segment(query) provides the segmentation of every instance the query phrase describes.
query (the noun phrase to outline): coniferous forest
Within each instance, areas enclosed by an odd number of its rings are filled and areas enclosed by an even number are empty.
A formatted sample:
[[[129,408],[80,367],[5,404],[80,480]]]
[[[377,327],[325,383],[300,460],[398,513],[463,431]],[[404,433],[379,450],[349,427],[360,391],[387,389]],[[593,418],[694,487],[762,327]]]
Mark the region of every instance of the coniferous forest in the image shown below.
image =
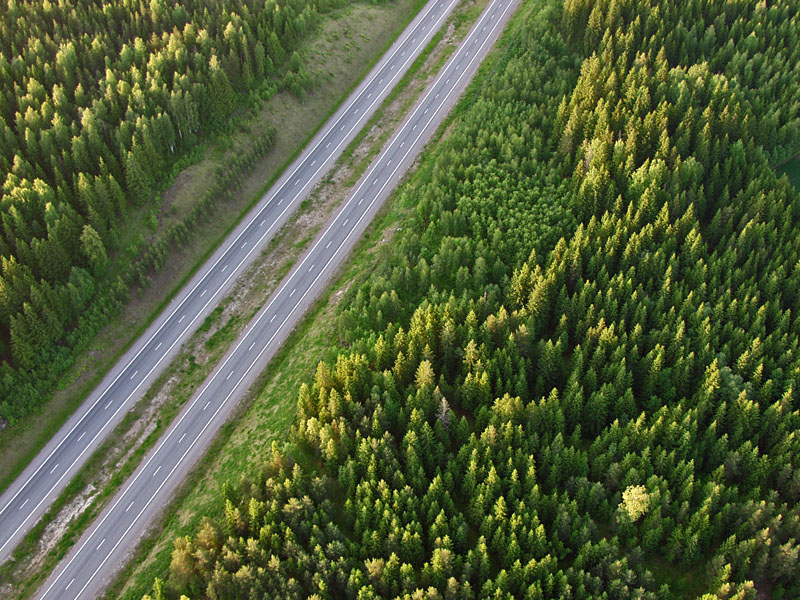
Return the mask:
[[[650,599],[695,598],[728,600],[800,598],[800,195],[772,167],[800,150],[800,5],[797,1],[621,0],[528,0],[504,37],[493,66],[462,104],[450,135],[423,160],[419,181],[400,191],[417,205],[377,270],[348,292],[338,313],[348,348],[299,389],[292,439],[297,457],[275,448],[261,475],[225,485],[218,513],[209,515],[193,536],[176,539],[169,572],[155,582],[152,598],[205,598]]]
[[[197,146],[203,135],[224,128],[232,112],[250,96],[265,97],[282,87],[301,94],[309,79],[294,50],[324,11],[347,0],[233,0],[149,1],[5,0],[0,3],[0,325],[0,419],[13,422],[37,408],[75,356],[109,320],[133,288],[146,286],[149,276],[164,263],[172,245],[185,241],[197,220],[209,217],[214,204],[224,197],[241,170],[272,147],[274,136],[266,135],[249,153],[216,174],[214,182],[184,222],[176,223],[158,243],[146,249],[142,243],[123,244],[124,226],[136,209],[150,202],[175,163]],[[125,268],[109,268],[116,257],[127,260]]]

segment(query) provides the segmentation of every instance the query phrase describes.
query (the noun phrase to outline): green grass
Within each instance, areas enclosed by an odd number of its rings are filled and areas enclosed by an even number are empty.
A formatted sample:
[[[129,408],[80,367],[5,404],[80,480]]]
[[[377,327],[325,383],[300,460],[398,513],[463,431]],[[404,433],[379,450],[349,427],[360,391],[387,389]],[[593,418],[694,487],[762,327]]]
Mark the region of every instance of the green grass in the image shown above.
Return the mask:
[[[661,560],[649,559],[643,562],[647,569],[652,573],[655,580],[658,584],[667,584],[674,596],[682,598],[698,598],[707,592],[708,584],[707,574],[705,572],[705,563],[696,567],[680,570],[675,568],[674,564]]]
[[[800,157],[796,157],[784,163],[777,168],[778,175],[786,175],[791,183],[798,192],[800,192]]]
[[[268,123],[279,122],[281,126],[276,145],[245,180],[234,201],[220,204],[213,218],[199,227],[186,247],[174,250],[166,267],[155,276],[146,293],[132,299],[121,313],[108,324],[91,346],[62,378],[58,391],[37,413],[16,426],[0,432],[0,492],[6,489],[99,383],[105,374],[155,319],[210,256],[342,103],[424,4],[424,0],[396,0],[381,6],[359,4],[338,11],[324,21],[319,34],[303,50],[305,57],[319,68],[312,91],[302,101],[284,93],[273,96],[251,120],[250,129],[234,141],[230,138],[210,140],[205,150],[205,156],[178,174],[171,189],[164,194],[171,200],[162,213],[162,228],[187,213],[207,178],[216,168],[223,148],[243,143],[251,134],[250,130],[259,131]],[[359,52],[356,59],[353,47],[340,51],[330,36],[344,37],[346,31],[350,37],[357,37]],[[131,229],[131,237],[150,229],[144,221]]]

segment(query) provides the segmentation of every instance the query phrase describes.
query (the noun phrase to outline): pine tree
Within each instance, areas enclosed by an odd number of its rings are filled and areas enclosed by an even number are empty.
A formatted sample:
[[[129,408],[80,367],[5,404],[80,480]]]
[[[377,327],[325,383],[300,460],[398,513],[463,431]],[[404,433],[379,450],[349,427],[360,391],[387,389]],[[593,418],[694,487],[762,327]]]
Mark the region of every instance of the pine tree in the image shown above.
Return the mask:
[[[87,224],[83,228],[80,238],[82,252],[84,256],[95,275],[99,275],[104,270],[108,263],[105,247],[100,236],[91,225]]]
[[[140,206],[146,203],[152,196],[152,179],[148,169],[144,168],[142,153],[138,145],[134,144],[133,148],[128,152],[125,165],[125,174],[128,193],[135,204]]]

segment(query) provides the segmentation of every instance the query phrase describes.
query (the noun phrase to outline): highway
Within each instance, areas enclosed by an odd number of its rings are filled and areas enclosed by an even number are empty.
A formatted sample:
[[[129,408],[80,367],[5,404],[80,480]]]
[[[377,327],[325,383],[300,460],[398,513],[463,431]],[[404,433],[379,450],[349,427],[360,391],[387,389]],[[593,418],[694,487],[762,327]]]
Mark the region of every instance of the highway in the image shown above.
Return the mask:
[[[25,534],[45,512],[96,449],[180,350],[181,346],[202,323],[245,269],[261,252],[274,235],[327,172],[438,30],[458,0],[430,0],[381,59],[282,176],[156,320],[110,371],[99,385],[0,498],[0,563],[6,560]]]
[[[41,588],[37,598],[77,599],[98,597],[132,550],[148,524],[169,500],[170,495],[192,465],[202,454],[235,405],[335,273],[381,206],[460,95],[511,15],[519,0],[491,0],[474,27],[417,103],[411,113],[370,166],[353,191],[298,263],[289,273],[233,346],[134,473]]]

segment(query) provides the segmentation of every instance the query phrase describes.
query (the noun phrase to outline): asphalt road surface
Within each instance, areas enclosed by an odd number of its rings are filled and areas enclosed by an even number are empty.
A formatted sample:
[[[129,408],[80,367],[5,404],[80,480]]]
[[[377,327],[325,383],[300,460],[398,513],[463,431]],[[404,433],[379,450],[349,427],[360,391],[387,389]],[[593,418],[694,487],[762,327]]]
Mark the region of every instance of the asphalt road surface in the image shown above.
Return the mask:
[[[399,38],[293,164],[158,318],[107,375],[101,383],[0,498],[0,562],[5,561],[16,545],[47,509],[108,434],[166,367],[181,347],[219,302],[238,276],[260,253],[280,227],[330,168],[437,31],[458,0],[430,0]]]
[[[149,522],[166,502],[189,468],[201,455],[229,414],[237,399],[244,393],[339,267],[383,202],[397,184],[427,140],[441,123],[509,18],[518,0],[492,0],[468,36],[445,66],[406,120],[361,179],[354,191],[265,305],[248,325],[245,331],[133,475],[41,588],[38,598],[78,599],[98,597],[122,564]]]

